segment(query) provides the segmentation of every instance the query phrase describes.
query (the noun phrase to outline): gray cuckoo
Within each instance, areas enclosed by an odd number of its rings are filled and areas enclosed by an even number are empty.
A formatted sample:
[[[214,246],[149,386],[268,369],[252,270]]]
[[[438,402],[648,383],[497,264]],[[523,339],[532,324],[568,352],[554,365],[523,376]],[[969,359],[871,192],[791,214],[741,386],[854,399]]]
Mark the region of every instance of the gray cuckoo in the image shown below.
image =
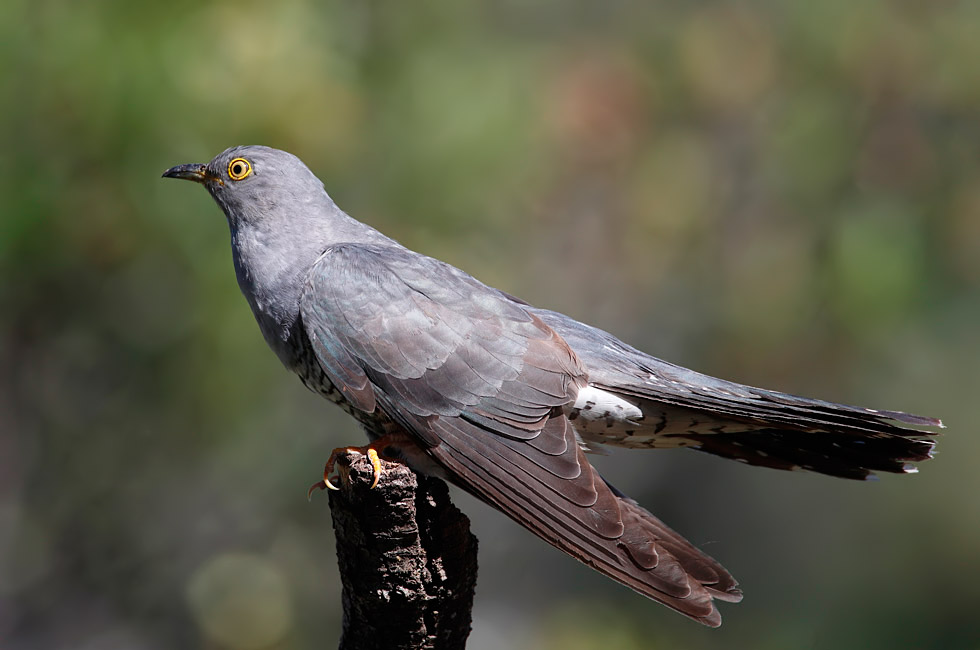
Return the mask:
[[[339,405],[362,425],[372,442],[369,455],[376,460],[378,449],[390,448],[416,470],[441,476],[496,508],[549,543],[613,579],[703,624],[716,627],[722,621],[714,601],[738,602],[742,595],[729,571],[598,475],[585,454],[603,445],[642,449],[685,447],[755,465],[787,470],[803,469],[848,479],[866,479],[875,471],[906,473],[917,471],[912,463],[931,458],[931,436],[941,420],[899,412],[849,406],[760,389],[707,376],[644,354],[606,332],[530,304],[484,284],[455,267],[413,251],[344,213],[329,197],[319,179],[294,155],[258,145],[228,149],[206,164],[183,164],[163,174],[203,184],[228,218],[236,277],[268,344],[308,388]],[[329,462],[322,485],[331,487]]]

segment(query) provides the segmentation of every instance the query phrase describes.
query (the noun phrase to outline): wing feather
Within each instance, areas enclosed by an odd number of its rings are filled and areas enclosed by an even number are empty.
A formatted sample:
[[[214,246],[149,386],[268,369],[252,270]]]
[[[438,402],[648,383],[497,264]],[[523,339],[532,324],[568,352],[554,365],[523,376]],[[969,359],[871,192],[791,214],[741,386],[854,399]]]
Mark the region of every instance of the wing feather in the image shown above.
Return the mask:
[[[721,623],[712,599],[738,600],[737,584],[723,568],[606,483],[588,463],[565,412],[588,379],[577,356],[561,336],[528,308],[452,267],[396,247],[346,244],[330,248],[313,267],[301,303],[302,320],[321,366],[356,409],[378,410],[416,436],[429,454],[457,484],[507,514],[549,543],[622,583],[710,626]]]

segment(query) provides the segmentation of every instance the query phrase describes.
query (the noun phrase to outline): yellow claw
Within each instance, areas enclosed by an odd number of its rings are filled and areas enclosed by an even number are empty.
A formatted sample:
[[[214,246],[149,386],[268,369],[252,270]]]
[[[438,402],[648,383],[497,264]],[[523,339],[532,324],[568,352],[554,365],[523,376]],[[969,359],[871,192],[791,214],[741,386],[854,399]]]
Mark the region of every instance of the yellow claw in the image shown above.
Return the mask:
[[[367,456],[372,464],[374,477],[370,489],[374,489],[378,484],[382,471],[382,467],[378,452],[373,446],[368,446],[367,451]]]
[[[308,490],[307,497],[308,501],[310,501],[315,490],[330,489],[328,490],[339,491],[339,488],[334,485],[327,477],[310,486]]]
[[[337,490],[337,488],[331,484],[329,480],[324,479],[313,484],[309,488],[307,494],[307,500],[310,501],[315,490],[321,490],[329,487],[329,489]]]
[[[339,455],[354,452],[366,454],[373,467],[373,479],[370,489],[374,489],[378,485],[383,469],[378,449],[387,446],[388,442],[382,438],[364,447],[342,447],[333,450],[325,466],[322,480],[315,483],[309,488],[307,497],[309,501],[314,491],[318,489],[327,489],[336,491],[340,489],[332,482],[330,478]]]

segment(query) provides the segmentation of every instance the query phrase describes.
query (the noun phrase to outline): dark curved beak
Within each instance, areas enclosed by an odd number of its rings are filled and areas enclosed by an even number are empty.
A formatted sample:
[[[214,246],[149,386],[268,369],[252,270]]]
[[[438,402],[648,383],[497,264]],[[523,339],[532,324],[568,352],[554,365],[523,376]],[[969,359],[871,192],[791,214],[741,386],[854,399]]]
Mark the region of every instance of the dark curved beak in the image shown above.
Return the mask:
[[[167,178],[175,178],[193,181],[202,184],[214,178],[207,173],[206,165],[198,163],[184,164],[173,167],[167,170],[163,173],[162,177]]]

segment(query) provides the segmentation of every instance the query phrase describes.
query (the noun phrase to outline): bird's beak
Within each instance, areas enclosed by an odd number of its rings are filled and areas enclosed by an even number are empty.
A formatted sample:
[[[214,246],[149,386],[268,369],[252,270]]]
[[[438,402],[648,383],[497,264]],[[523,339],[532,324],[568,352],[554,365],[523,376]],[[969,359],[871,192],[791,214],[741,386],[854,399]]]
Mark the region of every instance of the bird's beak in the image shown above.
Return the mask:
[[[218,180],[207,172],[206,165],[198,163],[184,164],[173,167],[164,172],[162,177],[167,178],[175,178],[193,181],[202,184],[212,180]]]

